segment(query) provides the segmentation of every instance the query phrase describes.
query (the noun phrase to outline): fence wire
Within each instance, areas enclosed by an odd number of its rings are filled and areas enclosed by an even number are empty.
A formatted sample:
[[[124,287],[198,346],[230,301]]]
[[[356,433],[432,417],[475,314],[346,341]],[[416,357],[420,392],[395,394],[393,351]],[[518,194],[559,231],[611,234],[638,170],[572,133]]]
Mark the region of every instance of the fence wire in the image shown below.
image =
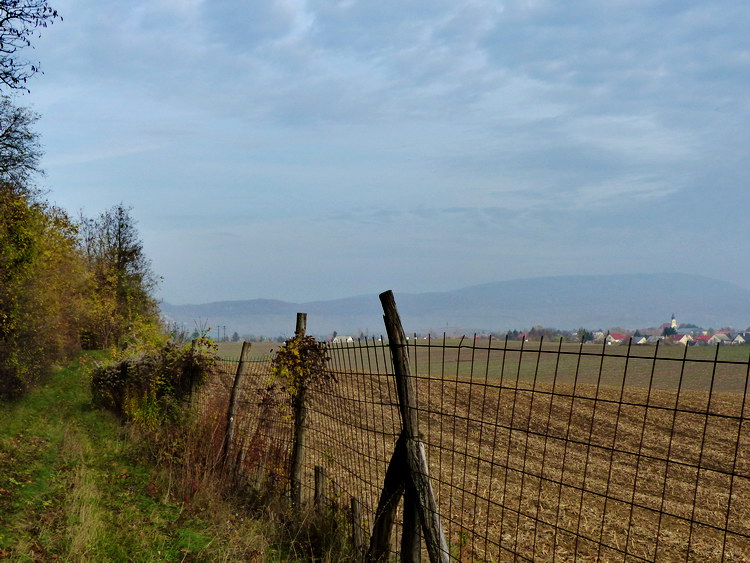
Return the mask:
[[[619,346],[465,339],[411,339],[408,346],[418,397],[418,416],[440,514],[453,559],[464,561],[746,561],[750,560],[750,431],[747,404],[750,361],[746,348],[704,348]],[[314,466],[326,467],[329,500],[345,507],[354,496],[362,504],[362,531],[368,536],[389,461],[401,428],[396,390],[388,345],[371,339],[347,344],[329,344],[329,369],[336,382],[310,392],[303,493],[312,500]],[[291,416],[277,406],[263,405],[262,392],[270,374],[270,359],[249,364],[242,389],[238,447],[245,472],[253,479],[271,479],[284,488],[293,436]],[[228,396],[238,363],[224,361],[221,371],[205,391],[201,402]],[[397,528],[393,540],[394,555],[398,551]]]

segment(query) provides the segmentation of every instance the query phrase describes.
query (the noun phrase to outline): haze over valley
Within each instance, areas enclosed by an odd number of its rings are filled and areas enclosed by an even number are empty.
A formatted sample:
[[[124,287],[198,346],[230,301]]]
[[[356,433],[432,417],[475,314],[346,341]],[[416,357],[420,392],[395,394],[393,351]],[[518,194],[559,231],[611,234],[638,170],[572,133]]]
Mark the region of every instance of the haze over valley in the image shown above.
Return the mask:
[[[416,293],[395,292],[403,322],[408,332],[465,333],[528,328],[537,325],[567,329],[579,328],[604,329],[616,326],[634,329],[661,325],[674,313],[684,322],[715,328],[730,326],[743,329],[750,324],[750,290],[730,283],[707,277],[683,274],[636,274],[601,276],[587,275],[531,278],[489,283],[440,292]],[[225,326],[230,334],[275,336],[293,333],[296,312],[308,312],[308,330],[323,337],[333,332],[378,335],[382,333],[382,312],[377,293],[337,299],[296,303],[271,299],[256,299],[188,305],[161,304],[162,313],[168,320],[179,323],[191,331],[201,324],[207,327]]]

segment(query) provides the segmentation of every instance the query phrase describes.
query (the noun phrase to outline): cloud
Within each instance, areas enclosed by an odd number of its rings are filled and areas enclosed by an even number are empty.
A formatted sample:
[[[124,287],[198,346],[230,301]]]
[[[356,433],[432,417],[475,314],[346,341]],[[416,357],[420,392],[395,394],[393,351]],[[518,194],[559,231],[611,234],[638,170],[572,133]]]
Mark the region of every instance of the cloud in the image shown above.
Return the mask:
[[[337,240],[342,255],[357,255],[356,238],[388,236],[383,243],[393,254],[407,238],[418,239],[425,256],[437,256],[445,248],[459,250],[487,237],[503,241],[519,262],[513,275],[554,273],[533,265],[561,262],[543,248],[579,245],[569,269],[584,267],[587,251],[605,261],[592,242],[611,229],[650,238],[664,236],[664,218],[671,210],[685,222],[705,229],[741,230],[746,203],[746,148],[750,142],[750,65],[746,33],[750,11],[739,2],[653,2],[642,0],[559,2],[548,0],[397,1],[329,0],[135,0],[131,2],[59,0],[65,20],[44,31],[35,51],[47,72],[31,85],[47,152],[48,182],[72,207],[117,196],[146,211],[144,221],[170,270],[184,251],[179,233],[198,224],[224,228],[265,246],[293,261],[303,261],[319,241]],[[478,283],[490,274],[472,262],[462,262]],[[304,245],[284,232],[305,220]],[[608,264],[639,262],[624,249]],[[205,248],[208,269],[221,269],[217,254]],[[669,260],[670,243],[662,243],[652,260]],[[381,250],[366,254],[375,269],[383,267]],[[505,249],[472,249],[500,259]],[[445,277],[461,267],[434,268]],[[722,198],[708,203],[706,194],[718,192]]]
[[[674,196],[679,188],[666,183],[658,178],[634,175],[617,178],[595,184],[581,186],[569,197],[559,199],[558,203],[564,206],[567,199],[568,206],[577,209],[585,209],[611,207],[620,208],[624,205],[633,206],[645,201]]]
[[[74,152],[66,154],[62,154],[50,159],[45,159],[45,166],[52,167],[90,164],[100,161],[104,161],[119,158],[125,156],[131,156],[164,148],[162,144],[153,144],[149,145],[139,144],[138,146],[124,147],[100,147],[82,152]]]

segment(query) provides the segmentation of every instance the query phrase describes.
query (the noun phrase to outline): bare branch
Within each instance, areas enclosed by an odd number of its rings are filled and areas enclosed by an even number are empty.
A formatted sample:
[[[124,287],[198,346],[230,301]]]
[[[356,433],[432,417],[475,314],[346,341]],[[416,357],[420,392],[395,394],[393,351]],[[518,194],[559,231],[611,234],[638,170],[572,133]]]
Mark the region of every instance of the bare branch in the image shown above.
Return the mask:
[[[39,164],[42,153],[37,134],[32,130],[32,126],[37,119],[37,115],[26,108],[14,106],[7,97],[0,97],[0,181],[5,189],[10,189],[19,194],[31,194],[33,183],[33,176],[40,173]]]
[[[24,48],[32,47],[31,40],[32,36],[38,32],[40,28],[45,28],[57,19],[62,19],[58,12],[49,6],[46,0],[0,0],[0,88],[4,86],[11,89],[28,89],[25,85],[30,77],[40,71],[39,63],[33,63],[17,56],[18,51]]]

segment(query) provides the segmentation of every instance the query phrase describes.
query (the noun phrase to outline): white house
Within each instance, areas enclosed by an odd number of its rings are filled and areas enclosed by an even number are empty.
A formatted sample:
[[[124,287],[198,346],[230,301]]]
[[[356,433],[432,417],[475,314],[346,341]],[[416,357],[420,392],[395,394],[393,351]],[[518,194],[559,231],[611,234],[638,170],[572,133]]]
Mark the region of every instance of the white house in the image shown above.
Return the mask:
[[[721,333],[717,333],[712,336],[707,341],[709,345],[726,344],[730,344],[730,337],[725,334]]]
[[[672,336],[672,341],[677,344],[680,344],[686,346],[690,344],[690,343],[694,341],[692,335],[688,334],[676,334]]]
[[[608,345],[615,344],[620,344],[626,342],[629,338],[627,335],[619,333],[611,333],[606,336],[606,341]]]
[[[333,338],[332,343],[334,343],[349,344],[354,342],[354,338],[352,336],[344,335],[337,335],[337,336]]]

